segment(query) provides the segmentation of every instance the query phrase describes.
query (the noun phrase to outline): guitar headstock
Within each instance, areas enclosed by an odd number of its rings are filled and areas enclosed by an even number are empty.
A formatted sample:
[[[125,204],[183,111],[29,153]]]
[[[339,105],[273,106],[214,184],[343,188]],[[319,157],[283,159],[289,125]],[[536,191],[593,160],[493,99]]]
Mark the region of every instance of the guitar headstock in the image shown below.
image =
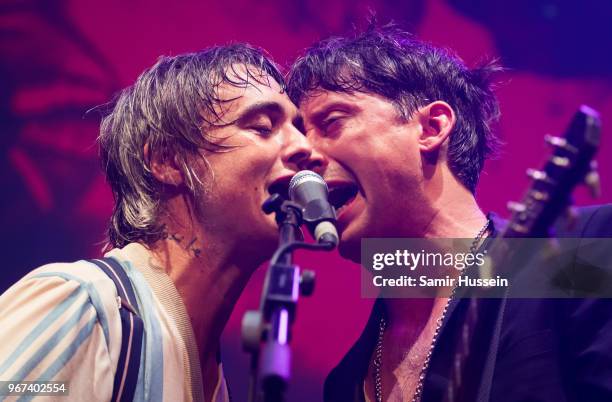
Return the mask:
[[[512,202],[507,205],[513,214],[507,228],[502,237],[537,237],[546,236],[550,227],[556,219],[570,203],[570,197],[575,185],[585,181],[595,195],[598,190],[599,182],[593,158],[598,149],[600,140],[601,124],[599,113],[587,106],[582,105],[574,116],[563,137],[546,136],[545,140],[553,149],[552,155],[548,159],[541,170],[528,169],[527,174],[534,181],[520,203]]]

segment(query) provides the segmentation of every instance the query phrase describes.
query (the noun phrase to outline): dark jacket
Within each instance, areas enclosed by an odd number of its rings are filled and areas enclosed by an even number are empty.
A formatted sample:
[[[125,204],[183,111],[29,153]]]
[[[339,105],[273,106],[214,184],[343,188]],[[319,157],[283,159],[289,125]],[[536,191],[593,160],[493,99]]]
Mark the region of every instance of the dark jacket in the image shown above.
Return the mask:
[[[514,402],[544,402],[583,401],[587,402],[612,401],[612,299],[597,298],[585,299],[520,299],[506,298],[491,310],[492,331],[477,352],[482,354],[478,368],[464,373],[479,383],[469,401]],[[378,325],[384,306],[379,299],[374,306],[369,320],[361,336],[339,364],[327,377],[324,389],[324,401],[329,402],[364,402],[363,384],[377,339]],[[447,387],[454,340],[458,339],[463,317],[469,299],[452,300],[438,339],[425,378],[422,402],[443,401]],[[612,205],[580,209],[576,226],[568,229],[566,223],[560,222],[556,228],[558,237],[612,237]],[[493,222],[498,229],[504,223],[498,220]],[[612,249],[599,251],[612,255]]]

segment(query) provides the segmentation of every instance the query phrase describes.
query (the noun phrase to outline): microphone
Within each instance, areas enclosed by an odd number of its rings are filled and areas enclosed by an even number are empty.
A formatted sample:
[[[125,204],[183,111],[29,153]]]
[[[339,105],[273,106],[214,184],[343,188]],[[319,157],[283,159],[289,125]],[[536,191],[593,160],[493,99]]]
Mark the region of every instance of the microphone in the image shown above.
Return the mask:
[[[302,211],[303,219],[313,236],[318,243],[331,243],[335,248],[340,240],[335,226],[336,216],[334,209],[328,200],[328,189],[327,185],[321,176],[314,172],[307,170],[302,170],[294,175],[289,184],[289,195],[291,200],[302,207]]]

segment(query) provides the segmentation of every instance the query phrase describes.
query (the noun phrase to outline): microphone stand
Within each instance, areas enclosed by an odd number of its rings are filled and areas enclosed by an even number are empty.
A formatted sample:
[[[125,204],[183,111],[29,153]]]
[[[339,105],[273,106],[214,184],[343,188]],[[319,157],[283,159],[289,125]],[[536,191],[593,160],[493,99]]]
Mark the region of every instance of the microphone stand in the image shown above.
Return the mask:
[[[290,369],[291,351],[289,345],[292,325],[294,320],[299,295],[309,296],[314,290],[315,277],[314,272],[305,270],[300,275],[300,268],[293,264],[292,251],[300,248],[307,249],[330,250],[334,248],[334,244],[314,244],[304,243],[300,228],[303,222],[301,206],[293,202],[285,200],[278,194],[273,194],[264,204],[262,208],[268,214],[276,212],[276,221],[279,227],[279,245],[270,262],[263,288],[259,310],[245,312],[242,323],[242,337],[244,349],[251,353],[251,372],[249,388],[249,402],[281,402],[285,400],[285,393],[290,377]],[[261,393],[258,393],[258,380],[261,386]]]

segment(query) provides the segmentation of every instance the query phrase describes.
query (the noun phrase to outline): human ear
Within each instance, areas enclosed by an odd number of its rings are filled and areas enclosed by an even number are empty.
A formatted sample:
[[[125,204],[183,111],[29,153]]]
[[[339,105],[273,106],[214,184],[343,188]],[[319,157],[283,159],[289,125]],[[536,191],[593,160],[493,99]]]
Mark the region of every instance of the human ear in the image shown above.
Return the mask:
[[[456,122],[456,117],[454,111],[450,105],[443,101],[434,101],[418,110],[419,120],[422,127],[422,131],[419,140],[419,148],[421,152],[428,153],[436,153],[449,136],[453,129]]]
[[[158,152],[153,152],[147,142],[144,147],[144,154],[145,158],[148,162],[149,168],[154,177],[160,182],[168,185],[177,186],[183,184],[183,176],[181,171],[178,167],[178,164],[175,157],[164,157]]]

